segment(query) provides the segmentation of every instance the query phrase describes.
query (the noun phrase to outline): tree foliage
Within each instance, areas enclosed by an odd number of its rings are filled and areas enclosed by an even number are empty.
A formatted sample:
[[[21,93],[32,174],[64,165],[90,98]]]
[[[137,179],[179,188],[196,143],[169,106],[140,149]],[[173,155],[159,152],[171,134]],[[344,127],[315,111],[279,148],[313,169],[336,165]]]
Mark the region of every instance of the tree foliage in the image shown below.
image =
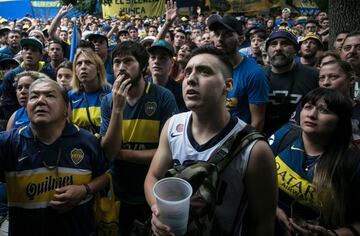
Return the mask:
[[[335,38],[337,33],[343,31],[360,31],[359,17],[360,7],[360,0],[349,0],[343,1],[333,0],[329,0],[329,9],[328,13],[330,26],[330,32],[329,45],[332,45],[332,43]]]
[[[95,11],[97,0],[61,0],[61,4],[63,5],[67,5],[71,3],[74,7],[76,9],[82,12],[89,13],[89,14],[93,14]]]

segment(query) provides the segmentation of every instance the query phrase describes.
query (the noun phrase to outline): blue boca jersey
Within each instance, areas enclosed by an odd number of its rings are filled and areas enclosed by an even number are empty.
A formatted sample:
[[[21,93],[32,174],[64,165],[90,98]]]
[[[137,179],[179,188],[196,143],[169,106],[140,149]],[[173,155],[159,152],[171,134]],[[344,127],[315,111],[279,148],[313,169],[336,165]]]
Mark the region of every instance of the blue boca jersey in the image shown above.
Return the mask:
[[[69,91],[68,93],[72,115],[72,122],[82,128],[89,130],[91,130],[91,125],[87,114],[86,107],[86,101],[87,103],[91,121],[99,130],[101,123],[100,121],[101,117],[101,101],[107,94],[111,93],[111,88],[104,88],[106,89],[101,89],[94,92],[88,93],[77,91],[79,92]],[[87,98],[85,102],[84,96]]]
[[[145,90],[143,96],[139,99],[135,105],[131,106],[127,103],[123,112],[122,131],[122,148],[133,150],[144,150],[157,148],[161,130],[167,119],[179,111],[178,110],[174,96],[170,91],[162,87],[145,81]],[[144,182],[149,166],[145,165],[136,164],[124,161],[114,161],[113,173],[118,177],[113,181],[119,184],[121,193],[120,198],[125,201],[130,202],[145,202],[143,187]],[[111,93],[103,99],[101,110],[101,124],[100,135],[104,136],[108,128],[111,116],[112,98]]]
[[[264,73],[258,65],[249,58],[244,57],[242,62],[236,66],[233,72],[233,78],[234,84],[232,90],[228,92],[227,96],[226,105],[231,114],[237,116],[242,120],[249,124],[251,121],[251,115],[249,107],[249,104],[258,105],[266,105],[268,101],[269,87],[269,83]]]
[[[0,174],[4,173],[7,185],[10,221],[10,234],[17,235],[28,235],[31,231],[31,235],[90,235],[94,230],[94,226],[92,210],[92,198],[87,198],[68,212],[59,212],[49,206],[56,188],[60,188],[69,185],[79,185],[88,183],[94,178],[103,174],[107,169],[98,140],[86,131],[78,128],[71,124],[67,124],[60,138],[51,145],[46,145],[38,141],[33,135],[29,126],[0,133]]]

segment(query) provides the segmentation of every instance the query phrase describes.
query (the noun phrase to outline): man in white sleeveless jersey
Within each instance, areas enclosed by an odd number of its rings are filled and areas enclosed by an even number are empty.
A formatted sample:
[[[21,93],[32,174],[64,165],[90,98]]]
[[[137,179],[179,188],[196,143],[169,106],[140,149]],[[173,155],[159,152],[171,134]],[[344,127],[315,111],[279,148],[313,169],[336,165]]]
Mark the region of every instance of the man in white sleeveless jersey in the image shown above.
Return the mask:
[[[222,145],[229,137],[242,130],[246,124],[238,118],[230,115],[226,108],[226,93],[231,90],[233,85],[232,74],[232,66],[225,54],[213,47],[205,46],[195,50],[184,71],[183,92],[184,100],[189,112],[178,114],[169,119],[162,130],[159,145],[152,162],[145,181],[145,194],[153,213],[152,218],[152,229],[155,235],[173,235],[170,227],[162,223],[159,219],[159,212],[152,190],[155,183],[164,176],[173,163],[181,164],[186,160],[200,160],[207,161],[214,150]],[[243,217],[246,210],[250,222],[246,227],[250,235],[273,235],[277,197],[277,185],[274,157],[267,143],[263,141],[254,141],[239,153],[227,166],[220,176],[220,182],[225,188],[220,187],[222,196],[222,203],[216,206],[215,219],[223,235],[242,235]]]

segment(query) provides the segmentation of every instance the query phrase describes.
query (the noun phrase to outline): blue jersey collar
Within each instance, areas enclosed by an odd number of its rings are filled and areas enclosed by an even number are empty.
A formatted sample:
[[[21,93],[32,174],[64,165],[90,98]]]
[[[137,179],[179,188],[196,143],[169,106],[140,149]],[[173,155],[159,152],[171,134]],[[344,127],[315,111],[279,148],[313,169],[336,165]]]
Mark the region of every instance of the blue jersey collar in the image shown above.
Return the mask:
[[[67,122],[63,131],[61,137],[74,135],[80,131],[79,127],[71,123],[69,123]],[[28,124],[28,125],[21,128],[18,131],[20,135],[26,138],[33,139],[34,137],[30,127],[30,124]]]

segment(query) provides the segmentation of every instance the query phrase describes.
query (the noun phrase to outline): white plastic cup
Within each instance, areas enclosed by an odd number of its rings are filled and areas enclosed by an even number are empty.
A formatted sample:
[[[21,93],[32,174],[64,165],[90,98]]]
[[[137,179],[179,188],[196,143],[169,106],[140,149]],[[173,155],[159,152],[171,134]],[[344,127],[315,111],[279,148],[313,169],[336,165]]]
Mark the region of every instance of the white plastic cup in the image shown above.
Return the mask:
[[[190,184],[186,181],[182,179],[175,177],[167,177],[169,178],[164,178],[155,183],[153,190],[154,195],[156,199],[157,206],[159,210],[159,218],[161,222],[169,226],[170,226],[171,230],[176,236],[180,236],[185,234],[187,230],[187,226],[189,213],[190,203],[190,198],[192,194],[192,188]]]

